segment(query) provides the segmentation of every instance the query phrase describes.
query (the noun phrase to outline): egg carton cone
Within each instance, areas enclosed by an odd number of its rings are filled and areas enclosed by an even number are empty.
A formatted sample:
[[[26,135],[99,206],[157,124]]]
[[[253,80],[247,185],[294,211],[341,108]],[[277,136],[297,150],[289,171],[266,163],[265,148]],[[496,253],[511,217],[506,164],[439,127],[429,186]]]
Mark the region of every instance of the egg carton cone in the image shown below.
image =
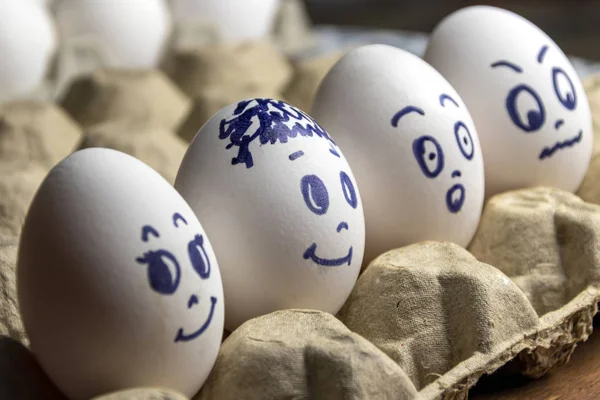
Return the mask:
[[[10,102],[18,100],[27,100],[47,102],[59,102],[75,80],[92,72],[106,67],[111,64],[112,58],[109,51],[105,48],[92,37],[74,37],[62,41],[55,54],[49,67],[46,78],[36,90],[18,99],[4,99],[4,102]]]
[[[272,40],[285,55],[293,55],[307,51],[315,47],[317,43],[315,36],[312,30],[312,23],[308,14],[304,1],[300,0],[282,0],[279,12],[277,16],[272,34]]]

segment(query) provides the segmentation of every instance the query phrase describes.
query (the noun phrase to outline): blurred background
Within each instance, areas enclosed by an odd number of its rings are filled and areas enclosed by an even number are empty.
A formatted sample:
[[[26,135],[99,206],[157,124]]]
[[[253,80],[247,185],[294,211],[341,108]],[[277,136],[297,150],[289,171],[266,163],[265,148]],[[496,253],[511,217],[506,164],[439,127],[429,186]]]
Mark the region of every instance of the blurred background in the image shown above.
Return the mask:
[[[336,25],[340,26],[430,32],[442,18],[453,11],[466,6],[484,4],[500,7],[513,11],[527,18],[551,36],[566,53],[583,58],[600,61],[600,1],[594,0],[507,0],[485,1],[451,0],[305,0],[310,17],[315,24]]]

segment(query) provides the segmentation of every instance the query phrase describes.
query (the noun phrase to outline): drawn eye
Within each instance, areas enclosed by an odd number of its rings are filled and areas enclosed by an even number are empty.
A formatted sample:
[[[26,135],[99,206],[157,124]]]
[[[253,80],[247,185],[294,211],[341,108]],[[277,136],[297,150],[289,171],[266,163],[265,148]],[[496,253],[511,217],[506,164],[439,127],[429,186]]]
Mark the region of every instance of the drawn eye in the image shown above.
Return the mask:
[[[533,132],[539,130],[543,125],[545,121],[545,110],[542,102],[538,94],[531,88],[525,85],[519,85],[509,92],[506,102],[506,108],[514,124],[525,132]]]
[[[147,270],[149,283],[152,289],[160,294],[167,295],[173,294],[177,289],[180,279],[180,268],[176,259],[172,254],[165,250],[160,250],[156,251],[151,251],[147,253],[142,257],[137,258],[136,261],[141,264],[147,264]]]
[[[573,110],[576,108],[577,102],[576,94],[574,86],[572,82],[566,73],[561,69],[556,66],[553,70],[553,83],[555,92],[560,102],[569,110]]]
[[[459,121],[455,125],[454,131],[457,142],[461,152],[467,160],[472,160],[474,153],[474,144],[469,130],[467,126],[463,122]]]
[[[426,176],[430,178],[435,178],[440,174],[444,166],[444,156],[443,151],[436,139],[431,136],[426,135],[416,139],[413,143],[413,153],[421,169]]]
[[[188,253],[193,267],[202,279],[208,279],[210,275],[211,270],[210,261],[206,252],[203,246],[203,235],[196,235],[193,240],[189,242],[188,247]]]
[[[314,213],[321,216],[327,212],[329,205],[329,198],[327,188],[321,179],[315,175],[305,175],[301,181],[301,190],[307,207]]]
[[[356,209],[358,204],[358,200],[356,192],[353,184],[349,176],[343,171],[341,171],[340,176],[342,187],[345,199],[352,208]]]

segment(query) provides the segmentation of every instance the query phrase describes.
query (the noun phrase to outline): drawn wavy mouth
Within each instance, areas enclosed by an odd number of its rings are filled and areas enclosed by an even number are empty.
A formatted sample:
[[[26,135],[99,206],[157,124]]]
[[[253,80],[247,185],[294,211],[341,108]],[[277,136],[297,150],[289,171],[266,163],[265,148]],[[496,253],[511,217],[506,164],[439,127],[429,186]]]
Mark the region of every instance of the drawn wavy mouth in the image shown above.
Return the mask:
[[[539,159],[542,160],[550,157],[559,150],[571,147],[580,142],[581,142],[583,133],[581,129],[578,134],[571,138],[564,141],[555,143],[552,147],[545,147],[539,155]]]
[[[462,184],[455,184],[447,191],[446,198],[447,207],[451,213],[455,213],[459,212],[462,208],[464,204],[466,195],[465,194],[466,190]]]
[[[184,342],[190,341],[198,337],[209,327],[213,317],[215,308],[217,302],[217,298],[212,295],[210,299],[211,301],[211,308],[207,319],[204,323],[198,330],[193,333],[189,334],[184,334],[183,329],[184,328],[180,328],[175,339],[175,342],[183,341]]]
[[[310,259],[317,264],[323,266],[331,267],[340,266],[347,263],[348,267],[351,264],[353,251],[352,247],[349,248],[348,254],[344,257],[336,259],[327,259],[316,256],[316,252],[317,244],[313,243],[305,252],[303,256],[304,259]]]

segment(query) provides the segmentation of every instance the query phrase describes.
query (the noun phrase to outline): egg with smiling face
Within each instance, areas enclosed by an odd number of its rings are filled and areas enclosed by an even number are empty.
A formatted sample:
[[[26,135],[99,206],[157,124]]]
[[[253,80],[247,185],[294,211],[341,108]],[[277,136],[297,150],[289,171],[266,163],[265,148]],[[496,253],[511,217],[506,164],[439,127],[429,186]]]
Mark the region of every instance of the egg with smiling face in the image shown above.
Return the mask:
[[[350,165],[353,169],[363,197],[366,223],[366,262],[388,250],[424,240],[450,241],[463,246],[468,245],[478,225],[483,204],[484,182],[483,164],[477,132],[465,104],[449,83],[429,65],[419,58],[405,51],[384,45],[368,45],[349,52],[331,69],[318,90],[312,113],[344,151]]]
[[[341,151],[328,134],[309,115],[281,101],[258,98],[234,103],[215,114],[200,130],[192,141],[179,170],[175,186],[203,222],[219,258],[226,299],[225,326],[231,331],[247,320],[279,309],[296,308],[316,309],[336,314],[350,294],[360,270],[364,248],[364,218],[361,198],[353,174]]]
[[[540,185],[550,186],[573,192],[580,186],[591,157],[593,136],[591,116],[587,98],[576,72],[563,52],[545,33],[525,19],[509,11],[487,6],[476,6],[460,10],[445,18],[434,31],[424,58],[441,72],[458,91],[469,108],[479,132],[486,168],[486,192],[488,196],[508,190]]]
[[[41,185],[28,212],[21,236],[17,268],[18,299],[24,323],[34,353],[40,364],[59,389],[72,399],[87,399],[113,391],[145,386],[172,388],[191,397],[198,391],[211,370],[217,355],[223,332],[224,302],[219,267],[209,240],[192,210],[172,186],[148,166],[128,155],[109,149],[86,149],[74,153],[56,166]]]

